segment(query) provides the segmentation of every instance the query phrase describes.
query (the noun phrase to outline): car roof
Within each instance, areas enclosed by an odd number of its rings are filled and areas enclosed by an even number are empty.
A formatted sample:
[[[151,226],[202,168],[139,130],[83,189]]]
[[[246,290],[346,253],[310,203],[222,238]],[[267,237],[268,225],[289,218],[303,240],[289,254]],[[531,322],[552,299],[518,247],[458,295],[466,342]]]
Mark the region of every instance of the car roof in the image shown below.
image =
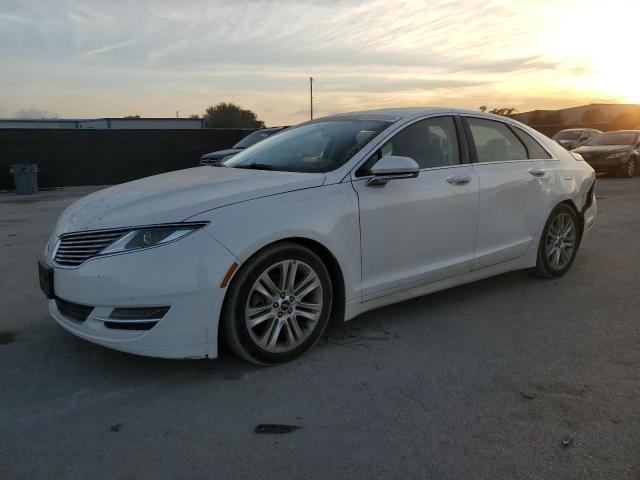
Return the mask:
[[[375,116],[403,118],[410,118],[421,115],[437,113],[477,113],[482,114],[483,112],[468,110],[451,108],[435,107],[406,107],[402,108],[389,108],[365,110],[340,113],[329,116]]]
[[[324,119],[345,117],[358,117],[383,120],[393,122],[404,121],[414,119],[422,116],[438,114],[449,115],[454,114],[467,115],[494,120],[511,123],[519,125],[524,125],[515,119],[482,111],[456,108],[434,107],[406,107],[404,108],[391,108],[377,109],[338,113],[326,116]]]

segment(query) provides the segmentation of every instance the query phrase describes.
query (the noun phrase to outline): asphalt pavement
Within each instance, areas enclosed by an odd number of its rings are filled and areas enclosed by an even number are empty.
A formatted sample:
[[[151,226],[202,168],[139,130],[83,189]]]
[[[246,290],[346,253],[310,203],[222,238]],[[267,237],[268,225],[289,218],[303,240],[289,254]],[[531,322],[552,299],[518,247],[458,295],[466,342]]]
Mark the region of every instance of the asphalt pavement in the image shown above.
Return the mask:
[[[112,351],[69,335],[49,317],[45,299],[37,284],[36,261],[60,212],[73,200],[95,188],[72,188],[25,197],[0,193],[0,479],[361,479],[500,479],[640,479],[640,179],[602,178],[598,189],[599,215],[596,225],[585,239],[572,270],[562,278],[550,281],[515,272],[373,311],[331,329],[315,350],[295,362],[267,369],[249,365],[228,354],[217,360],[155,360]],[[261,423],[300,427],[286,433],[255,433]]]

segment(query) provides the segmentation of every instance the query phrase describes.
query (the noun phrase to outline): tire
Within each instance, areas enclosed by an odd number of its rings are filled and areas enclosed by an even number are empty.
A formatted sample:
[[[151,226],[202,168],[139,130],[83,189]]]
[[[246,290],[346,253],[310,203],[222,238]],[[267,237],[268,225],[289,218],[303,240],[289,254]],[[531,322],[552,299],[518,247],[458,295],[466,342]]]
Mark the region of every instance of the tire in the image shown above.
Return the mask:
[[[229,288],[222,314],[222,327],[227,346],[236,354],[247,361],[261,365],[271,365],[290,361],[312,348],[324,332],[330,317],[333,294],[332,282],[328,270],[320,258],[310,250],[295,243],[284,242],[267,248],[250,258],[236,274]]]
[[[551,213],[544,227],[539,243],[536,266],[533,271],[538,276],[545,278],[555,278],[563,275],[570,269],[579,248],[581,237],[581,231],[575,210],[566,204],[559,204]]]
[[[638,163],[637,159],[630,159],[627,163],[622,169],[620,173],[622,177],[629,178],[631,178],[635,176],[638,170]]]

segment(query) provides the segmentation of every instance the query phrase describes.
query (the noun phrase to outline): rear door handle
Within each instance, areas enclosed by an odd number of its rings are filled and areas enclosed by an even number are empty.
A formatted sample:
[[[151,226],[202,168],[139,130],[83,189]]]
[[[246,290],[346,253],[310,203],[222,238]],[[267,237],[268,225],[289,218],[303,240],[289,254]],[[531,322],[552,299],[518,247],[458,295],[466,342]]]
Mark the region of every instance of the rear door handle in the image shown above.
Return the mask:
[[[468,184],[471,180],[471,178],[467,176],[451,176],[446,178],[447,182],[453,185],[463,185]]]
[[[536,177],[541,177],[545,175],[546,174],[546,170],[538,168],[532,168],[528,170],[529,174]]]

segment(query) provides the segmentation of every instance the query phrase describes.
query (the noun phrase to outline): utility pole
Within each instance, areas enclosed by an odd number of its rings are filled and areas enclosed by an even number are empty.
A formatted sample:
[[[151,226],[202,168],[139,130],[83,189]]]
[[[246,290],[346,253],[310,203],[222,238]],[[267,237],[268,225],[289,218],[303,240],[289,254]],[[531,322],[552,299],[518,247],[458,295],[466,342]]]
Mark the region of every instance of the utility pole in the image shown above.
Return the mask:
[[[312,121],[313,119],[313,78],[311,77],[309,78],[310,82],[310,117]]]

